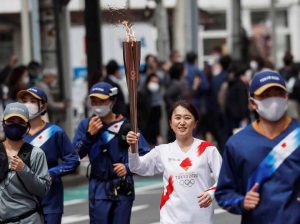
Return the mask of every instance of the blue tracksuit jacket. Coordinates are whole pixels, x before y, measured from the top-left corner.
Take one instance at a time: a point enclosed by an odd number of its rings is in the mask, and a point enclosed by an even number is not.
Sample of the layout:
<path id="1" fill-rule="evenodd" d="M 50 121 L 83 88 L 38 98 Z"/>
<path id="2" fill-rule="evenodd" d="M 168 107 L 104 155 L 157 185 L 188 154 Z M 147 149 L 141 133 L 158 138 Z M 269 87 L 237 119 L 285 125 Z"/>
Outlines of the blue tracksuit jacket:
<path id="1" fill-rule="evenodd" d="M 226 144 L 224 154 L 223 162 L 215 195 L 218 204 L 232 213 L 242 214 L 242 224 L 257 224 L 261 223 L 266 224 L 300 224 L 300 203 L 296 201 L 300 194 L 300 149 L 299 144 L 295 149 L 275 170 L 273 167 L 280 158 L 276 157 L 268 161 L 268 165 L 262 169 L 260 165 L 265 158 L 269 155 L 274 146 L 279 145 L 280 150 L 286 150 L 290 142 L 280 142 L 300 125 L 297 121 L 292 120 L 286 129 L 278 136 L 275 139 L 271 140 L 262 135 L 254 129 L 253 124 L 246 127 L 246 128 L 230 138 Z M 251 187 L 255 184 L 252 179 L 256 170 L 260 170 L 261 174 L 271 174 L 261 182 L 258 191 L 260 195 L 260 200 L 259 204 L 253 211 L 244 211 L 243 204 L 244 197 Z M 295 140 L 300 144 L 300 134 Z M 257 175 L 258 179 L 262 177 Z"/>
<path id="2" fill-rule="evenodd" d="M 45 127 L 34 135 L 27 135 L 23 138 L 26 142 L 31 143 L 35 140 L 40 141 L 40 146 L 34 145 L 42 149 L 45 153 L 50 174 L 52 178 L 52 182 L 50 190 L 47 195 L 43 198 L 42 202 L 43 210 L 45 214 L 58 213 L 63 213 L 63 186 L 61 176 L 69 173 L 74 170 L 78 167 L 80 163 L 80 159 L 71 142 L 65 132 L 58 126 L 54 124 L 47 123 Z M 51 130 L 44 135 L 42 134 L 46 129 Z M 52 136 L 49 138 L 46 136 Z"/>
<path id="3" fill-rule="evenodd" d="M 73 139 L 73 143 L 81 158 L 82 158 L 88 155 L 90 160 L 91 169 L 89 187 L 89 199 L 92 200 L 98 199 L 121 200 L 134 200 L 134 194 L 127 195 L 119 194 L 116 197 L 113 186 L 118 184 L 121 180 L 113 170 L 113 163 L 121 163 L 125 164 L 127 171 L 127 180 L 133 185 L 133 178 L 128 166 L 128 147 L 125 136 L 120 134 L 119 132 L 122 125 L 126 120 L 126 118 L 119 117 L 119 119 L 112 123 L 104 126 L 95 137 L 91 137 L 87 133 L 88 126 L 90 118 L 87 118 L 81 121 Z M 141 134 L 138 146 L 140 155 L 146 154 L 149 150 L 148 144 Z"/>

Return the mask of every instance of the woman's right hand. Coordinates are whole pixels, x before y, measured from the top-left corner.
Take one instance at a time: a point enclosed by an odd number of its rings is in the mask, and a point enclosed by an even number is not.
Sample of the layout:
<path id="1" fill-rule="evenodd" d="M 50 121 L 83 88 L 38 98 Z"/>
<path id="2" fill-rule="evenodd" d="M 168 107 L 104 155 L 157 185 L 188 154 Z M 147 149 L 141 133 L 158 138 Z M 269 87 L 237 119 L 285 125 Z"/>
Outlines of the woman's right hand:
<path id="1" fill-rule="evenodd" d="M 134 131 L 129 131 L 126 137 L 126 140 L 129 145 L 134 145 L 138 142 L 139 136 L 141 134 L 137 133 L 133 132 Z"/>

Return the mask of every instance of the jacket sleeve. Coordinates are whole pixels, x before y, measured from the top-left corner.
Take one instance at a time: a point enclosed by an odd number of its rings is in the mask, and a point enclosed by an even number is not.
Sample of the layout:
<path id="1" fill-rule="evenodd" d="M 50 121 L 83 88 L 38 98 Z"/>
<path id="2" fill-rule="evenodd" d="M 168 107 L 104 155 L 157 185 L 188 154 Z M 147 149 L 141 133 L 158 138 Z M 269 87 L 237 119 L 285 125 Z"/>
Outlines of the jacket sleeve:
<path id="1" fill-rule="evenodd" d="M 143 156 L 139 156 L 137 153 L 133 153 L 129 152 L 129 169 L 134 173 L 144 176 L 152 176 L 158 173 L 162 173 L 164 169 L 163 170 L 163 165 L 161 159 L 160 153 L 158 147 L 153 148 L 150 152 Z"/>
<path id="2" fill-rule="evenodd" d="M 243 204 L 244 196 L 241 192 L 241 186 L 239 186 L 238 177 L 237 172 L 239 168 L 234 162 L 234 158 L 230 150 L 230 146 L 226 145 L 225 148 L 222 165 L 220 173 L 216 191 L 215 193 L 215 197 L 220 207 L 221 207 L 229 212 L 236 214 L 242 214 L 244 210 L 243 209 Z"/>
<path id="3" fill-rule="evenodd" d="M 139 138 L 138 145 L 138 149 L 139 153 L 137 153 L 141 156 L 145 155 L 146 154 L 150 151 L 150 147 L 148 143 L 142 134 L 141 134 Z M 128 173 L 131 174 L 131 171 L 129 167 L 129 163 L 125 163 L 125 166 Z"/>
<path id="4" fill-rule="evenodd" d="M 55 177 L 65 175 L 73 171 L 78 167 L 80 163 L 80 159 L 79 156 L 75 150 L 74 146 L 73 146 L 68 137 L 64 131 L 60 131 L 56 133 L 56 137 L 57 141 L 56 142 L 56 146 L 59 150 L 60 155 L 60 159 L 63 161 L 57 166 L 53 167 L 49 169 L 49 172 L 52 177 Z"/>
<path id="5" fill-rule="evenodd" d="M 214 198 L 214 194 L 216 189 L 220 171 L 222 163 L 222 158 L 216 147 L 212 146 L 210 150 L 208 150 L 208 156 L 207 158 L 209 167 L 213 177 L 215 181 L 215 183 L 214 185 L 209 187 L 206 191 L 207 192 L 211 195 L 212 198 Z"/>
<path id="6" fill-rule="evenodd" d="M 25 165 L 23 170 L 18 172 L 17 173 L 17 174 L 24 184 L 27 190 L 28 191 L 34 195 L 41 197 L 45 196 L 48 192 L 50 188 L 51 183 L 50 182 L 50 177 L 48 172 L 48 168 L 45 154 L 44 153 L 41 149 L 34 148 L 32 152 L 30 161 L 31 165 L 31 169 L 26 165 Z"/>
<path id="7" fill-rule="evenodd" d="M 81 121 L 75 133 L 75 135 L 73 139 L 73 145 L 81 158 L 85 157 L 87 155 L 91 148 L 94 142 L 94 140 L 87 132 L 88 124 L 89 120 L 88 119 L 84 119 L 86 120 Z"/>

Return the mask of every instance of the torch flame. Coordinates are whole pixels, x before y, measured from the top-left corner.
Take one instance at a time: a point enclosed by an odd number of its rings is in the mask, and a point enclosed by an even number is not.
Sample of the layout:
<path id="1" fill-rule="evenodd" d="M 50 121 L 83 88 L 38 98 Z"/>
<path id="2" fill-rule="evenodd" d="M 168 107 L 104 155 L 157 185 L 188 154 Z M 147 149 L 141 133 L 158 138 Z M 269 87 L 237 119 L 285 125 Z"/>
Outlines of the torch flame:
<path id="1" fill-rule="evenodd" d="M 132 27 L 132 24 L 128 24 L 130 23 L 126 20 L 125 19 L 122 23 L 126 30 L 127 38 L 127 42 L 132 42 L 136 41 L 135 34 Z"/>

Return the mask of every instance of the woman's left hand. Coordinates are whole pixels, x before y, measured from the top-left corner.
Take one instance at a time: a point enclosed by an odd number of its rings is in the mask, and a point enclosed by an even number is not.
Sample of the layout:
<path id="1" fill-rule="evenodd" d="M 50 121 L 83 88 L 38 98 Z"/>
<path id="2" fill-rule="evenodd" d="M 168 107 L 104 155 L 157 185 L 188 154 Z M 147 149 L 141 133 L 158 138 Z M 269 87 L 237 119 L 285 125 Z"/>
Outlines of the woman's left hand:
<path id="1" fill-rule="evenodd" d="M 200 207 L 201 208 L 206 208 L 210 206 L 213 200 L 209 193 L 207 192 L 203 192 L 198 196 L 199 200 L 198 202 Z"/>

